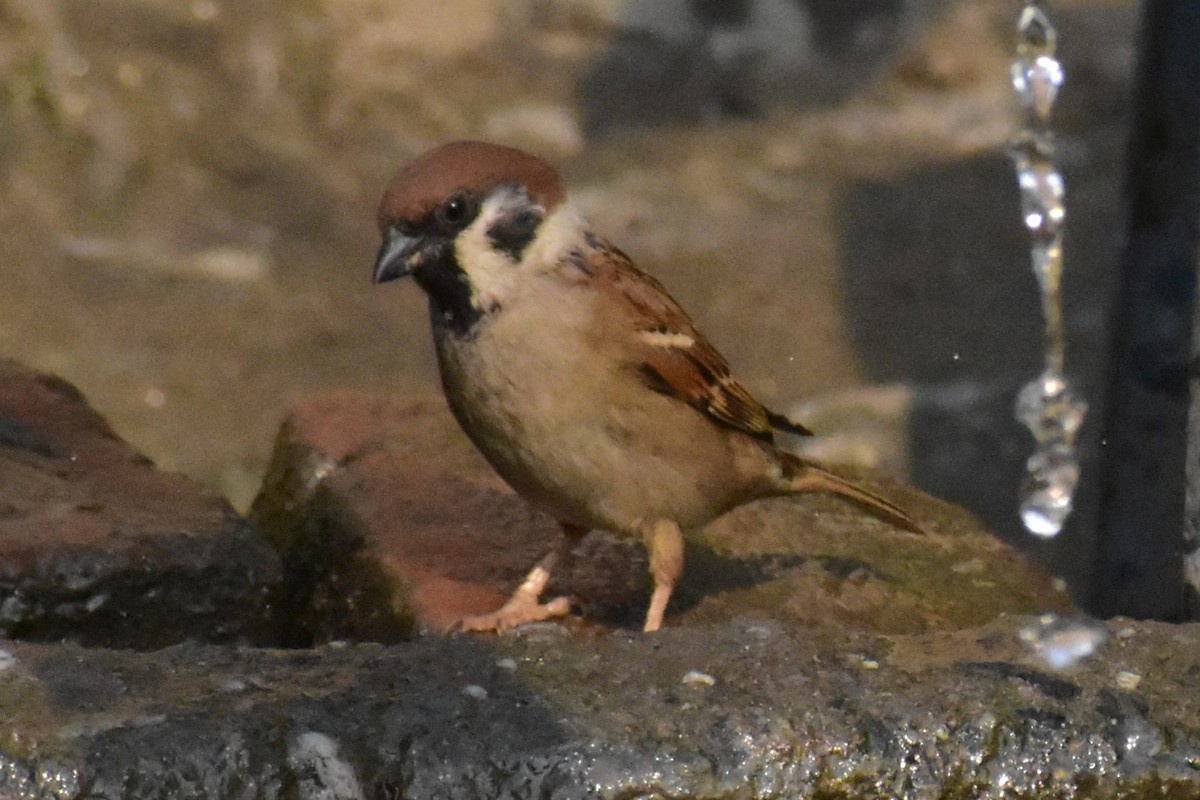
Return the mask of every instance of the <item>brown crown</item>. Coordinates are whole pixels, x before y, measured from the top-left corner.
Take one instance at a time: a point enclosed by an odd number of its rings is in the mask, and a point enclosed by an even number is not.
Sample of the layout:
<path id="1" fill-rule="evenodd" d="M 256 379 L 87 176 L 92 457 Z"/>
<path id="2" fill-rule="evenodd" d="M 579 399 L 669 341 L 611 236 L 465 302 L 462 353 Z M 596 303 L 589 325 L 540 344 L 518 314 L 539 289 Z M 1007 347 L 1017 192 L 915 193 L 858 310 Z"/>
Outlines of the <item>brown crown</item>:
<path id="1" fill-rule="evenodd" d="M 455 192 L 464 191 L 482 198 L 501 185 L 522 186 L 533 200 L 549 210 L 562 202 L 565 191 L 555 170 L 541 159 L 515 148 L 476 141 L 455 141 L 427 151 L 399 171 L 386 188 L 378 212 L 378 221 L 381 229 L 396 223 L 417 223 Z"/>

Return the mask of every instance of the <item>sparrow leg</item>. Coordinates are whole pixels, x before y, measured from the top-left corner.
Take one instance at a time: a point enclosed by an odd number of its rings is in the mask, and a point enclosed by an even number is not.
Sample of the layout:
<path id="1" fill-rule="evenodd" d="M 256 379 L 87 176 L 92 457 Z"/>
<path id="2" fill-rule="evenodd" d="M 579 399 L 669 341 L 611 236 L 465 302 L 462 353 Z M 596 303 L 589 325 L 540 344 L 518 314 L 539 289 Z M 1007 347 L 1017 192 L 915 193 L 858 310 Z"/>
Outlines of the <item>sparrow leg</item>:
<path id="1" fill-rule="evenodd" d="M 566 616 L 570 610 L 570 598 L 563 596 L 557 597 L 545 603 L 540 603 L 539 599 L 550 579 L 552 570 L 574 547 L 588 530 L 568 523 L 561 523 L 564 533 L 553 548 L 541 558 L 506 602 L 496 611 L 486 614 L 469 616 L 462 619 L 454 628 L 464 631 L 501 632 L 525 624 Z"/>
<path id="2" fill-rule="evenodd" d="M 684 560 L 684 548 L 682 532 L 676 523 L 667 519 L 661 519 L 644 528 L 643 535 L 649 554 L 650 570 L 654 587 L 643 629 L 646 633 L 660 630 L 666 607 L 676 584 L 683 572 Z"/>

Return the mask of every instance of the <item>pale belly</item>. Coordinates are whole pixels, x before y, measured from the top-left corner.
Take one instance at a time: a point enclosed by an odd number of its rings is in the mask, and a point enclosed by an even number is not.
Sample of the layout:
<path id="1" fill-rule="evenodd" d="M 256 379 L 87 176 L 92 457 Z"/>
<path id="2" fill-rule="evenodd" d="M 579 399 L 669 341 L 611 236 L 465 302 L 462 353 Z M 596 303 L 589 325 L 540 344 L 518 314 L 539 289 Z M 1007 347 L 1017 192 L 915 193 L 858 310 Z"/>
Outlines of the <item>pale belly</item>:
<path id="1" fill-rule="evenodd" d="M 684 403 L 658 394 L 641 385 L 635 372 L 627 368 L 596 369 L 597 358 L 581 364 L 568 354 L 581 352 L 582 344 L 546 335 L 518 350 L 483 336 L 467 349 L 450 339 L 439 345 L 439 360 L 451 407 L 466 433 L 503 478 L 522 496 L 563 522 L 635 535 L 645 523 L 667 517 L 686 529 L 701 525 L 734 505 L 765 493 L 744 477 L 757 466 L 746 461 L 763 458 L 756 443 L 730 441 L 731 437 Z"/>

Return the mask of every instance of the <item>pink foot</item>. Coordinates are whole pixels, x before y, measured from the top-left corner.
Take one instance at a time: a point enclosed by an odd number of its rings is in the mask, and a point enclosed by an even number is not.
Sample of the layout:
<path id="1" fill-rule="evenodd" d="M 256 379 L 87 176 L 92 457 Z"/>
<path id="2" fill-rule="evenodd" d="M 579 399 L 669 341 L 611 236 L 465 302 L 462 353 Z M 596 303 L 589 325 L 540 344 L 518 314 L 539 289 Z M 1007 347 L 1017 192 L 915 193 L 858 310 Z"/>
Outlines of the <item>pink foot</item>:
<path id="1" fill-rule="evenodd" d="M 542 564 L 533 569 L 507 602 L 499 610 L 487 614 L 465 617 L 454 627 L 458 630 L 499 633 L 521 625 L 566 616 L 570 610 L 570 600 L 566 597 L 558 597 L 546 603 L 540 603 L 539 599 L 549 579 L 549 570 Z"/>

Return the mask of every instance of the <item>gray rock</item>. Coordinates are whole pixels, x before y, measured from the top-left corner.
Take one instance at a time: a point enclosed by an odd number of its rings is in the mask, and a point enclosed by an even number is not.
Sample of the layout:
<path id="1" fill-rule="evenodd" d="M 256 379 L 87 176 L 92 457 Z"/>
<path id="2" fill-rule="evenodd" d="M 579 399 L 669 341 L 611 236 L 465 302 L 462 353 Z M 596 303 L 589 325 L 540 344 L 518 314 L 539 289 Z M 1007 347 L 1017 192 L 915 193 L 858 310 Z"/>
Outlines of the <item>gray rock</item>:
<path id="1" fill-rule="evenodd" d="M 1055 673 L 1029 659 L 1018 633 L 1025 621 L 1012 617 L 972 631 L 893 636 L 829 630 L 813 636 L 798 634 L 767 618 L 746 618 L 730 625 L 678 627 L 653 636 L 624 632 L 574 638 L 553 625 L 499 638 L 428 638 L 398 646 L 363 645 L 300 651 L 233 649 L 187 644 L 150 654 L 11 643 L 0 679 L 1 796 L 19 798 L 83 797 L 304 798 L 860 797 L 867 798 L 1200 796 L 1199 699 L 1190 676 L 1200 665 L 1200 628 L 1115 621 L 1107 648 L 1069 673 Z M 1113 680 L 1118 668 L 1144 675 L 1136 691 L 1125 691 Z M 684 680 L 694 670 L 713 681 Z"/>

